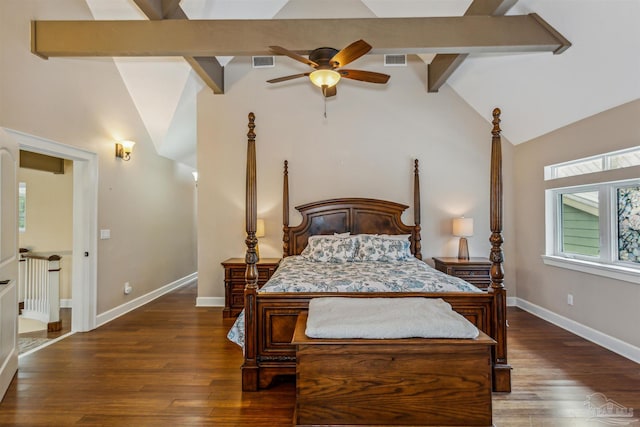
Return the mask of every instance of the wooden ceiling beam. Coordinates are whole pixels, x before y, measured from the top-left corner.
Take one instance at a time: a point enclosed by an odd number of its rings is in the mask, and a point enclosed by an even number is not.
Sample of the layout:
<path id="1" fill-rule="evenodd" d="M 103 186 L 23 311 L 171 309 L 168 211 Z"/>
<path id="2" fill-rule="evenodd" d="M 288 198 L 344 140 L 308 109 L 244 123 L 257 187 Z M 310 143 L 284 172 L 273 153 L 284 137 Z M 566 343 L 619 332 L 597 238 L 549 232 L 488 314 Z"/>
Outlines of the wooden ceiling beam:
<path id="1" fill-rule="evenodd" d="M 465 13 L 466 16 L 477 15 L 487 15 L 500 16 L 505 14 L 518 0 L 474 0 L 469 6 Z"/>
<path id="2" fill-rule="evenodd" d="M 200 57 L 184 56 L 184 58 L 203 81 L 208 86 L 212 89 L 215 94 L 224 94 L 224 69 L 214 56 Z M 187 20 L 188 17 L 181 8 L 179 4 L 181 0 L 133 0 L 140 9 L 150 20 L 179 19 Z"/>
<path id="3" fill-rule="evenodd" d="M 32 21 L 32 52 L 43 57 L 124 56 L 184 56 L 195 57 L 273 55 L 267 46 L 274 45 L 285 46 L 296 53 L 304 54 L 321 45 L 341 48 L 358 39 L 364 39 L 375 48 L 370 53 L 398 53 L 402 54 L 421 53 L 451 53 L 458 54 L 488 52 L 535 52 L 548 51 L 559 53 L 571 44 L 567 40 L 535 14 L 516 16 L 472 16 L 450 17 L 277 20 L 182 20 L 128 21 Z"/>
<path id="4" fill-rule="evenodd" d="M 437 54 L 427 66 L 427 91 L 431 93 L 436 93 L 446 82 L 453 73 L 467 57 L 469 54 Z"/>
<path id="5" fill-rule="evenodd" d="M 441 86 L 445 84 L 448 79 L 464 60 L 468 54 L 437 54 L 428 65 L 427 82 L 427 88 L 428 92 L 438 92 Z M 464 16 L 484 15 L 489 16 L 500 16 L 505 14 L 518 0 L 474 0 L 465 12 Z"/>

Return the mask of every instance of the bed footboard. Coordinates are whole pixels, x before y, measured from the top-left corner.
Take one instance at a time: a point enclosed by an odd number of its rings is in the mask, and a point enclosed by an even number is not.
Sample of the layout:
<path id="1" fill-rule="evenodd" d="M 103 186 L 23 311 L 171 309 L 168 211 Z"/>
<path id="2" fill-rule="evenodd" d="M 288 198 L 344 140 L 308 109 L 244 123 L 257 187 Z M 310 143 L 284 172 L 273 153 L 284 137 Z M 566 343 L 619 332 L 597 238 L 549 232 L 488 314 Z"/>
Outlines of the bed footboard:
<path id="1" fill-rule="evenodd" d="M 255 391 L 268 387 L 277 375 L 294 375 L 296 366 L 295 346 L 291 344 L 297 319 L 299 313 L 307 312 L 309 302 L 312 298 L 327 297 L 327 293 L 260 293 L 250 290 L 245 290 L 245 359 L 242 369 L 243 391 Z M 392 298 L 415 297 L 442 298 L 450 304 L 454 310 L 462 315 L 490 337 L 495 333 L 492 324 L 494 295 L 490 293 L 374 293 L 331 293 L 332 297 L 372 298 L 379 297 Z M 493 363 L 494 369 L 496 364 L 494 359 Z"/>

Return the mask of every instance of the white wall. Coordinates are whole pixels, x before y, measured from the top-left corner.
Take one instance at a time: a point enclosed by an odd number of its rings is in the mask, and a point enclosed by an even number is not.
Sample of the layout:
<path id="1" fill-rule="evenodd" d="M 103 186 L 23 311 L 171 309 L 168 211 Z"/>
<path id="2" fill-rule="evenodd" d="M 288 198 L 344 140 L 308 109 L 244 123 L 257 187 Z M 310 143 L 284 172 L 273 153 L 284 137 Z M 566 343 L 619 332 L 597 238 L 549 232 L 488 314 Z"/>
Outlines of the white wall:
<path id="1" fill-rule="evenodd" d="M 517 262 L 518 297 L 564 317 L 640 348 L 640 335 L 637 327 L 640 323 L 640 312 L 637 307 L 640 300 L 640 285 L 546 265 L 542 261 L 541 256 L 545 250 L 545 213 L 544 191 L 548 188 L 576 185 L 580 179 L 609 181 L 637 177 L 637 168 L 624 169 L 585 176 L 545 182 L 543 174 L 544 166 L 640 145 L 640 128 L 637 121 L 640 116 L 640 101 L 635 101 L 586 119 L 515 147 L 516 198 Z M 574 306 L 567 305 L 567 293 L 574 295 Z"/>
<path id="2" fill-rule="evenodd" d="M 275 69 L 252 69 L 248 59 L 236 58 L 225 68 L 225 95 L 215 95 L 203 90 L 198 99 L 199 241 L 199 297 L 221 297 L 224 293 L 221 261 L 229 257 L 244 257 L 245 173 L 248 112 L 256 113 L 258 193 L 258 216 L 266 219 L 267 236 L 260 240 L 261 257 L 280 256 L 282 244 L 282 169 L 284 159 L 289 160 L 291 225 L 298 225 L 301 216 L 292 207 L 308 202 L 337 197 L 370 197 L 396 201 L 410 206 L 404 218 L 407 223 L 413 222 L 413 158 L 421 161 L 423 256 L 428 261 L 433 256 L 456 256 L 458 239 L 451 236 L 451 219 L 462 214 L 474 218 L 476 234 L 468 240 L 471 256 L 489 256 L 489 183 L 491 128 L 491 110 L 482 118 L 446 86 L 437 95 L 425 92 L 425 64 L 412 56 L 409 67 L 382 67 L 382 56 L 367 56 L 351 64 L 349 68 L 364 69 L 391 74 L 390 84 L 381 86 L 347 80 L 339 82 L 337 98 L 326 101 L 327 119 L 323 114 L 325 106 L 320 91 L 304 78 L 273 86 L 265 83 L 267 79 L 306 71 L 305 65 L 278 56 Z M 506 259 L 513 259 L 508 250 L 513 247 L 511 204 L 511 144 L 504 142 L 506 207 L 505 212 Z M 513 291 L 514 264 L 506 266 L 508 287 Z"/>
<path id="3" fill-rule="evenodd" d="M 98 228 L 111 230 L 111 239 L 98 241 L 98 276 L 97 313 L 102 313 L 190 274 L 196 271 L 195 200 L 195 186 L 189 169 L 158 155 L 111 58 L 54 58 L 45 60 L 30 53 L 30 21 L 34 19 L 93 19 L 83 0 L 5 0 L 0 3 L 0 60 L 2 75 L 0 82 L 0 126 L 12 129 L 97 153 L 99 159 Z M 137 141 L 131 161 L 125 162 L 114 157 L 114 144 L 116 139 L 131 139 Z M 133 287 L 133 293 L 124 296 L 123 285 L 128 280 Z"/>

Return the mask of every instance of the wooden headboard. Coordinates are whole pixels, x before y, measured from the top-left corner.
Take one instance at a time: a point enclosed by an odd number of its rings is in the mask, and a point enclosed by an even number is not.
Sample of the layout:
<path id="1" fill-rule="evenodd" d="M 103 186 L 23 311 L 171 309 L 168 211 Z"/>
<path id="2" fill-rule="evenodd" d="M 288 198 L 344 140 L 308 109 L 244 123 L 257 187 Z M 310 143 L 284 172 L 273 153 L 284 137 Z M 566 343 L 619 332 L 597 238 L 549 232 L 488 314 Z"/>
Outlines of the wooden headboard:
<path id="1" fill-rule="evenodd" d="M 343 198 L 318 201 L 295 207 L 302 214 L 302 222 L 297 226 L 289 228 L 288 163 L 285 160 L 284 171 L 283 208 L 283 256 L 296 255 L 300 254 L 307 245 L 308 238 L 313 235 L 331 235 L 335 233 L 349 232 L 353 234 L 410 234 L 411 250 L 415 257 L 421 260 L 420 211 L 419 183 L 418 172 L 418 160 L 415 160 L 414 179 L 414 213 L 415 225 L 411 226 L 403 223 L 400 215 L 409 207 L 399 203 L 383 200 L 363 198 Z"/>

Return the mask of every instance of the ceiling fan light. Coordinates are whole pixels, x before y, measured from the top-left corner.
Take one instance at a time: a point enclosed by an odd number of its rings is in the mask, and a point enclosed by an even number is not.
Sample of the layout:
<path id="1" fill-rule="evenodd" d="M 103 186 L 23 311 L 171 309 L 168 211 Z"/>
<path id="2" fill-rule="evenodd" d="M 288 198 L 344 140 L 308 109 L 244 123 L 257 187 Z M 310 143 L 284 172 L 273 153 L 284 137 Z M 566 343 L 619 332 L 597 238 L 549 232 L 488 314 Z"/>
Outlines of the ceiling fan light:
<path id="1" fill-rule="evenodd" d="M 330 87 L 335 86 L 342 76 L 337 72 L 333 70 L 327 69 L 321 69 L 311 72 L 309 76 L 312 83 L 317 86 L 322 88 L 323 86 Z"/>

